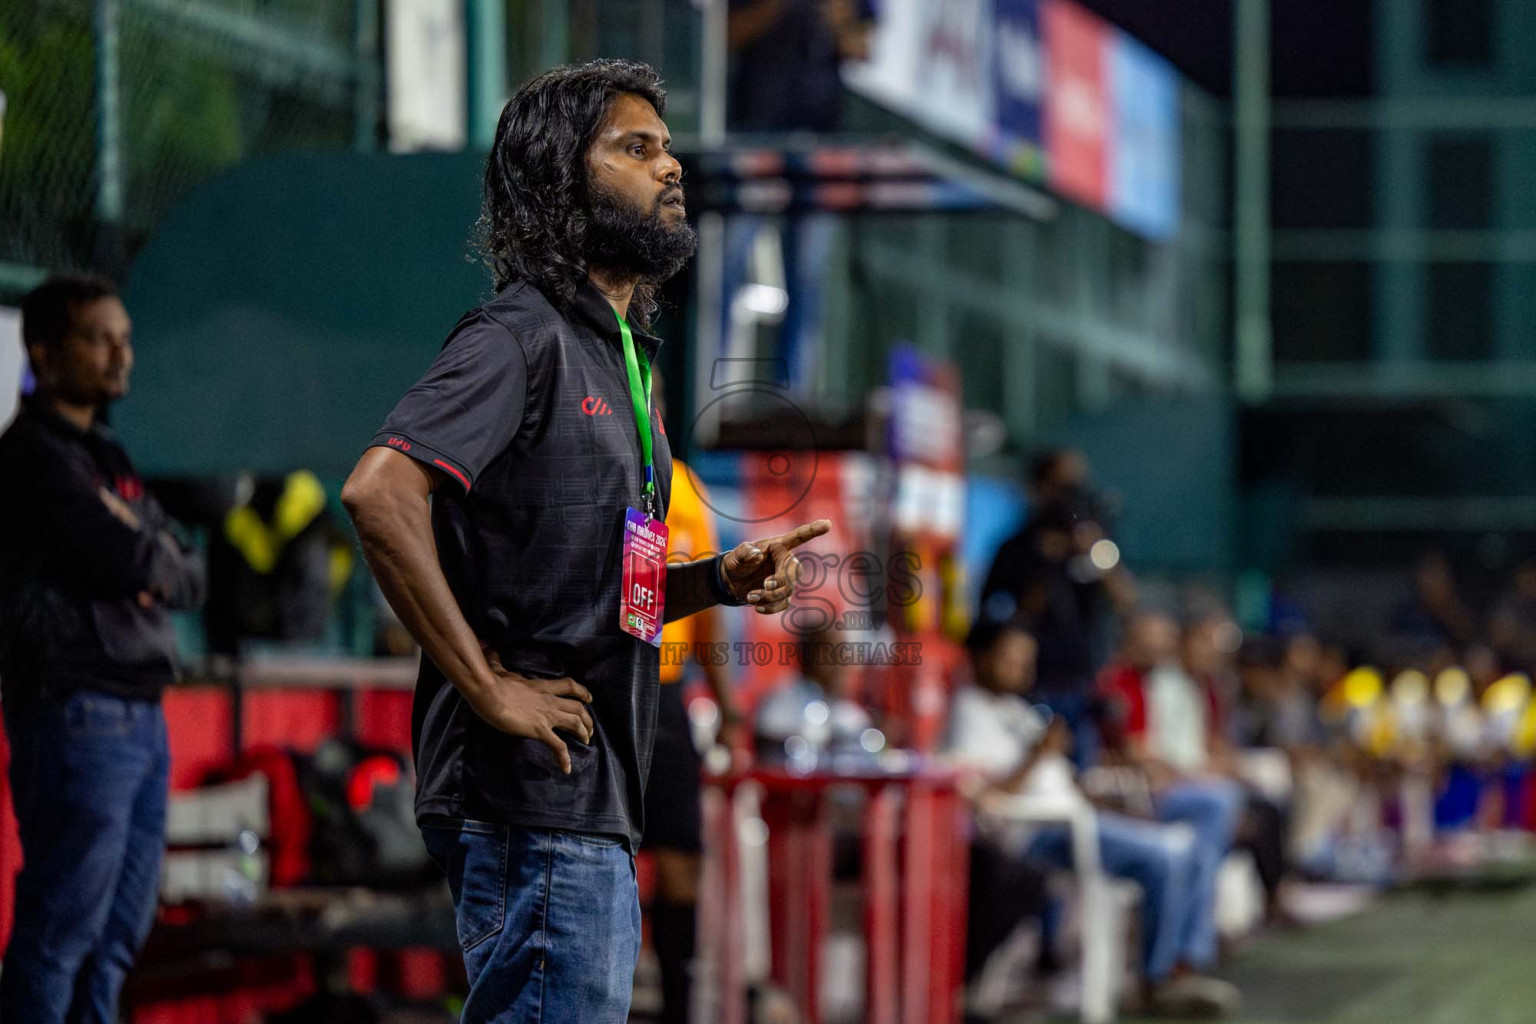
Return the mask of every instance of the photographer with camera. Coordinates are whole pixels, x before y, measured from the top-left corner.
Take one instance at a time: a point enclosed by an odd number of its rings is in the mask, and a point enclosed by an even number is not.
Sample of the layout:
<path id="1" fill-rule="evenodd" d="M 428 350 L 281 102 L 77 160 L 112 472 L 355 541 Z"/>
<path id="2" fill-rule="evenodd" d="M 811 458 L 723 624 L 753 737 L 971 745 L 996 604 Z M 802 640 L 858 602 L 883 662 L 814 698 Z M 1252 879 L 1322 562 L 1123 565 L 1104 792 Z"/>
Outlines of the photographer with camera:
<path id="1" fill-rule="evenodd" d="M 998 622 L 1023 613 L 1033 621 L 1038 645 L 1037 700 L 1063 719 L 1073 738 L 1073 758 L 1080 769 L 1094 765 L 1099 747 L 1098 712 L 1094 692 L 1106 625 L 1111 614 L 1129 611 L 1135 604 L 1135 583 L 1121 562 L 1118 549 L 1108 537 L 1104 502 L 1089 488 L 1087 461 L 1076 451 L 1056 448 L 1037 455 L 1030 468 L 1030 512 L 1024 527 L 999 548 L 981 590 L 980 616 Z"/>

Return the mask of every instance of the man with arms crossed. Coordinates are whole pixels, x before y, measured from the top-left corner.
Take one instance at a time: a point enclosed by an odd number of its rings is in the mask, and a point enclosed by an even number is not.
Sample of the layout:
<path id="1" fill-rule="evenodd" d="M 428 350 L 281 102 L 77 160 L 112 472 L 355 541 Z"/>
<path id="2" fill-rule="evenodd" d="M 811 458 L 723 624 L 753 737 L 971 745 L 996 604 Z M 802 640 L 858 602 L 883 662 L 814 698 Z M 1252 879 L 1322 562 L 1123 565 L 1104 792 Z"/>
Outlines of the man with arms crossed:
<path id="1" fill-rule="evenodd" d="M 467 1022 L 625 1022 L 641 924 L 632 856 L 643 830 L 643 794 L 652 753 L 660 659 L 651 628 L 642 621 L 651 592 L 664 592 L 661 614 L 668 622 L 719 603 L 751 605 L 764 614 L 785 610 L 801 570 L 792 549 L 828 530 L 825 520 L 711 558 L 665 568 L 664 587 L 642 584 L 646 559 L 637 537 L 661 534 L 671 488 L 671 454 L 649 397 L 649 368 L 660 342 L 647 333 L 655 286 L 679 270 L 696 246 L 663 114 L 665 93 L 651 68 L 619 60 L 552 69 L 524 86 L 503 110 L 486 170 L 481 240 L 497 296 L 459 321 L 427 374 L 399 401 L 342 492 L 371 566 L 394 610 L 424 649 L 412 720 L 418 774 L 417 813 L 429 850 L 448 875 L 471 989 L 461 1018 Z"/>
<path id="2" fill-rule="evenodd" d="M 0 685 L 24 867 L 17 878 L 14 928 L 0 974 L 0 1021 L 102 1024 L 117 1019 L 118 994 L 154 919 L 165 833 L 169 755 L 160 695 L 180 670 L 170 611 L 191 609 L 203 600 L 202 561 L 172 535 L 168 516 L 142 482 L 125 449 L 101 420 L 106 407 L 126 394 L 134 361 L 131 321 L 111 281 L 95 276 L 55 276 L 22 300 L 22 335 L 38 387 L 0 441 Z"/>

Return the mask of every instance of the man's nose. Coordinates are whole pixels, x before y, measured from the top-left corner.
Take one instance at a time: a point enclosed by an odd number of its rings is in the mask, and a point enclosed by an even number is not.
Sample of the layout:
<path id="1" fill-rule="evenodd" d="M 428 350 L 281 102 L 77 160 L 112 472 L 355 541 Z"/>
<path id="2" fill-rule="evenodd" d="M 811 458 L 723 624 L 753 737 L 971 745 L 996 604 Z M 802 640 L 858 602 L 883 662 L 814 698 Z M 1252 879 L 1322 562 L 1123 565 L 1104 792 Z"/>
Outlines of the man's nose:
<path id="1" fill-rule="evenodd" d="M 660 162 L 659 167 L 661 180 L 668 185 L 680 184 L 682 173 L 681 165 L 670 153 L 666 153 Z"/>

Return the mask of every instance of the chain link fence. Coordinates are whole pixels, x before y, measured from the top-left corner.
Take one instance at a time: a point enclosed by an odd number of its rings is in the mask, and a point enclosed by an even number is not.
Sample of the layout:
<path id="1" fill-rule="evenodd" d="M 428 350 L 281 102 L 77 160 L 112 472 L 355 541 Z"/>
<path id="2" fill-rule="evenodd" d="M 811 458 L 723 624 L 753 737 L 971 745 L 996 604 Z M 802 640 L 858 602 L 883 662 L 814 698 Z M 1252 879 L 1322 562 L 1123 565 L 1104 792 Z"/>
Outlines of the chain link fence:
<path id="1" fill-rule="evenodd" d="M 34 0 L 0 7 L 0 103 L 0 301 L 13 299 L 47 271 L 94 269 L 118 276 L 166 212 L 198 184 L 243 160 L 294 148 L 372 147 L 378 131 L 380 64 L 376 0 Z"/>

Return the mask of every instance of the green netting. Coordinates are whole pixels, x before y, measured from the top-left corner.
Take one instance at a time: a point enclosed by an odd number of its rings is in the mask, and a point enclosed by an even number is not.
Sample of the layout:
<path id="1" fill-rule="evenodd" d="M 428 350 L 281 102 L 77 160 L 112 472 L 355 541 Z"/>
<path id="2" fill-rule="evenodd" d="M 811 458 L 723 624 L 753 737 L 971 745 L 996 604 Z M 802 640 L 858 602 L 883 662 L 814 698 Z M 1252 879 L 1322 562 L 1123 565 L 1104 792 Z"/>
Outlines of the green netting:
<path id="1" fill-rule="evenodd" d="M 337 148 L 371 144 L 377 128 L 379 59 L 373 0 L 38 0 L 0 6 L 0 87 L 7 99 L 0 141 L 0 296 L 13 295 L 40 271 L 93 267 L 119 274 L 166 211 L 197 185 L 239 161 L 296 148 Z"/>

